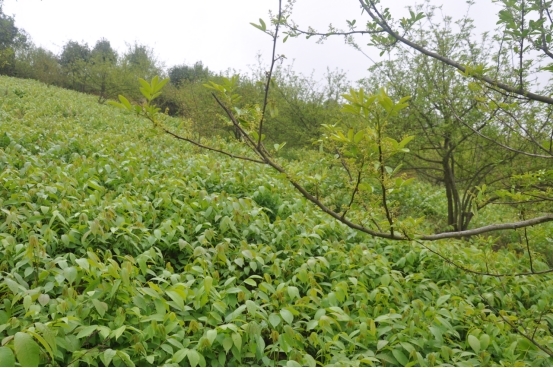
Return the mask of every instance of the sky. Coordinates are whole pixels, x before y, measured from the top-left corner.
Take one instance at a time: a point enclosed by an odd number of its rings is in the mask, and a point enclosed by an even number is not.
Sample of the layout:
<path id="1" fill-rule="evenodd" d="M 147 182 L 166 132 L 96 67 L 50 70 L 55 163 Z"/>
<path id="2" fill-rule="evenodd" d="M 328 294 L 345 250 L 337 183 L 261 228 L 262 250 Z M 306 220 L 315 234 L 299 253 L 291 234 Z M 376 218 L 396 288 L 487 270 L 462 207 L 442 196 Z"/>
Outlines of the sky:
<path id="1" fill-rule="evenodd" d="M 268 10 L 277 8 L 278 0 L 157 0 L 23 0 L 4 0 L 4 13 L 15 16 L 16 26 L 27 31 L 36 45 L 58 53 L 69 40 L 88 43 L 91 47 L 101 38 L 107 38 L 113 47 L 122 53 L 133 42 L 150 46 L 159 60 L 167 67 L 184 63 L 190 65 L 200 60 L 213 71 L 229 70 L 246 71 L 257 63 L 256 57 L 259 53 L 267 64 L 270 59 L 271 38 L 248 24 L 262 18 L 268 22 Z M 314 38 L 307 40 L 303 38 L 289 39 L 285 44 L 279 43 L 276 53 L 286 55 L 286 63 L 293 63 L 295 70 L 306 75 L 312 74 L 318 79 L 322 78 L 327 69 L 344 71 L 352 81 L 365 77 L 372 62 L 365 55 L 344 44 L 343 38 L 337 37 L 318 45 Z M 321 31 L 326 30 L 329 24 L 345 28 L 345 21 L 355 19 L 360 22 L 367 17 L 360 12 L 358 0 L 297 0 L 292 18 L 302 27 L 312 26 Z M 468 14 L 475 19 L 478 32 L 493 30 L 498 9 L 490 0 L 478 0 Z M 443 13 L 456 17 L 467 12 L 466 0 L 432 0 L 437 5 L 443 4 Z M 382 0 L 397 18 L 405 14 L 405 6 L 416 4 L 411 0 Z M 374 60 L 378 60 L 378 52 L 367 49 L 367 55 Z"/>

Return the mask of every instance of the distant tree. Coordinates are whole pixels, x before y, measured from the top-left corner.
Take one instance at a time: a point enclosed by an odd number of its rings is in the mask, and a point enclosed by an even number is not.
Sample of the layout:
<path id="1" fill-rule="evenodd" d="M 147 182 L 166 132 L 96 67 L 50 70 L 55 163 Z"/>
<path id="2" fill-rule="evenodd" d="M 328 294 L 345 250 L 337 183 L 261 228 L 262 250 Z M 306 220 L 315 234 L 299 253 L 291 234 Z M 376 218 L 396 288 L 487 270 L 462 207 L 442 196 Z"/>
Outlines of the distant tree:
<path id="1" fill-rule="evenodd" d="M 131 45 L 122 57 L 122 65 L 135 76 L 136 79 L 141 78 L 146 79 L 150 79 L 161 73 L 162 69 L 152 49 L 145 45 L 136 44 Z"/>
<path id="2" fill-rule="evenodd" d="M 63 71 L 62 70 L 57 57 L 54 53 L 41 47 L 37 47 L 32 45 L 22 52 L 18 53 L 16 65 L 16 77 L 36 79 L 49 85 L 63 85 L 64 79 Z"/>
<path id="3" fill-rule="evenodd" d="M 121 79 L 120 85 L 123 91 L 132 98 L 136 100 L 141 100 L 141 95 L 136 92 L 139 78 L 150 79 L 157 75 L 162 75 L 162 67 L 155 56 L 152 49 L 145 45 L 134 43 L 133 45 L 129 45 L 127 50 L 121 57 L 119 64 L 119 75 Z"/>
<path id="4" fill-rule="evenodd" d="M 88 78 L 87 73 L 87 68 L 91 55 L 91 51 L 87 43 L 81 44 L 75 41 L 69 40 L 64 46 L 59 61 L 63 71 L 67 78 L 67 87 L 78 91 L 85 92 Z"/>
<path id="5" fill-rule="evenodd" d="M 16 57 L 16 53 L 17 49 L 23 47 L 27 42 L 27 36 L 24 31 L 16 27 L 14 18 L 5 14 L 3 11 L 3 0 L 0 0 L 0 74 L 7 75 L 14 75 L 15 71 Z"/>
<path id="6" fill-rule="evenodd" d="M 197 61 L 193 66 L 189 66 L 185 64 L 174 66 L 170 68 L 168 74 L 169 74 L 170 82 L 174 85 L 178 86 L 180 84 L 185 81 L 189 82 L 206 81 L 210 77 L 211 73 L 207 67 L 205 67 L 201 61 Z"/>
<path id="7" fill-rule="evenodd" d="M 100 103 L 112 96 L 118 89 L 119 71 L 117 67 L 118 54 L 111 46 L 110 42 L 106 39 L 102 37 L 95 45 L 90 54 L 88 73 L 93 92 L 98 94 Z"/>

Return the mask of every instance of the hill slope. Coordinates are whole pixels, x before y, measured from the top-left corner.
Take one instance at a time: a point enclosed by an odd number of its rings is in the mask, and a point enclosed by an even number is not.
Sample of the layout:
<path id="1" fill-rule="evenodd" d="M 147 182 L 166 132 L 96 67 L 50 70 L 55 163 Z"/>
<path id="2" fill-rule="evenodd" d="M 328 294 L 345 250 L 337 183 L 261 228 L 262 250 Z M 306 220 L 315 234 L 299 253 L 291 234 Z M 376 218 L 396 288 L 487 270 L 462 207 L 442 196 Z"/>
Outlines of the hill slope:
<path id="1" fill-rule="evenodd" d="M 553 315 L 551 311 L 553 288 L 551 276 L 495 279 L 468 274 L 450 266 L 417 244 L 394 243 L 363 237 L 315 211 L 268 170 L 199 151 L 153 131 L 147 123 L 111 107 L 97 104 L 94 97 L 50 87 L 31 81 L 0 77 L 0 300 L 0 365 L 155 365 L 343 365 L 553 365 L 553 359 L 519 334 L 499 314 L 500 309 L 540 344 L 552 346 Z M 459 263 L 476 265 L 484 259 L 481 249 L 449 242 L 438 245 L 444 253 L 455 253 Z M 487 261 L 500 271 L 521 268 L 517 255 L 502 251 L 488 255 Z"/>

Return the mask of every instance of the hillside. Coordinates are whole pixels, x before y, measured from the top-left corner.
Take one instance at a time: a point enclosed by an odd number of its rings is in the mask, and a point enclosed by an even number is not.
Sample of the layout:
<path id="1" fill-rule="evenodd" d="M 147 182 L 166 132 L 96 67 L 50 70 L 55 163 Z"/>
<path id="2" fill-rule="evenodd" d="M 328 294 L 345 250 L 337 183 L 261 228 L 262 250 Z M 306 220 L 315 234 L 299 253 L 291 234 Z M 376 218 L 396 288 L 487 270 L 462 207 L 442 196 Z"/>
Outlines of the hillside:
<path id="1" fill-rule="evenodd" d="M 544 350 L 553 347 L 552 275 L 495 278 L 468 273 L 447 263 L 426 248 L 439 249 L 443 254 L 454 255 L 457 263 L 482 270 L 491 265 L 496 273 L 509 273 L 529 267 L 527 259 L 505 248 L 494 252 L 485 237 L 471 242 L 450 240 L 433 244 L 388 241 L 361 235 L 312 208 L 271 170 L 202 151 L 153 130 L 147 122 L 108 105 L 98 105 L 96 97 L 48 86 L 34 81 L 0 77 L 0 303 L 0 365 L 99 366 L 103 365 L 170 366 L 316 366 L 452 365 L 471 366 L 514 365 L 552 366 L 553 360 Z M 233 144 L 218 138 L 211 143 L 239 151 Z M 547 264 L 536 258 L 534 268 L 547 269 Z M 178 127 L 182 122 L 168 119 L 168 123 Z"/>

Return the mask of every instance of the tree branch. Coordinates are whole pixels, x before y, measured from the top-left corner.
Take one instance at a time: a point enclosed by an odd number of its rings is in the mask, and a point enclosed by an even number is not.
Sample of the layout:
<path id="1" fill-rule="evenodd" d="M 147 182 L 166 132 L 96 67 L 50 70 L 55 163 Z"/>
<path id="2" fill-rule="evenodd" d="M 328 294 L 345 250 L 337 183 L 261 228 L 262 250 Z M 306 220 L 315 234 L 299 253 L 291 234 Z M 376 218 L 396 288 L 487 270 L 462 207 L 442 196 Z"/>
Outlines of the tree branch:
<path id="1" fill-rule="evenodd" d="M 374 4 L 371 0 L 369 1 L 373 9 L 366 4 L 365 0 L 358 0 L 363 8 L 378 25 L 388 34 L 398 41 L 410 47 L 423 54 L 443 62 L 447 65 L 453 67 L 466 74 L 467 72 L 467 68 L 461 64 L 451 59 L 439 54 L 426 49 L 426 48 L 407 39 L 397 33 L 387 24 L 382 16 L 377 11 L 375 15 Z M 553 105 L 553 98 L 534 93 L 521 88 L 517 88 L 490 78 L 484 75 L 473 74 L 469 75 L 476 80 L 480 80 L 487 83 L 491 86 L 495 86 L 508 92 L 522 96 L 527 99 L 542 102 L 548 104 Z"/>

